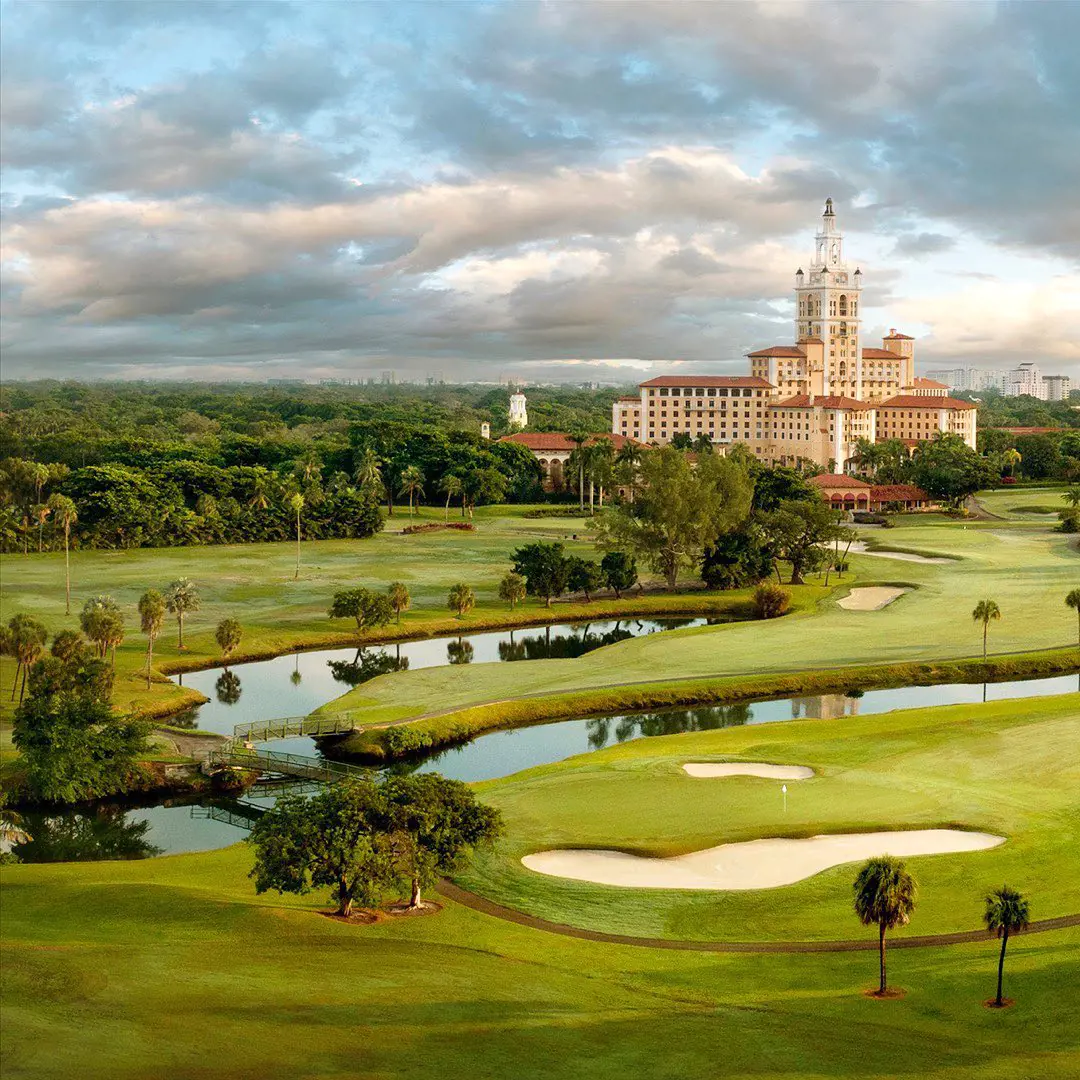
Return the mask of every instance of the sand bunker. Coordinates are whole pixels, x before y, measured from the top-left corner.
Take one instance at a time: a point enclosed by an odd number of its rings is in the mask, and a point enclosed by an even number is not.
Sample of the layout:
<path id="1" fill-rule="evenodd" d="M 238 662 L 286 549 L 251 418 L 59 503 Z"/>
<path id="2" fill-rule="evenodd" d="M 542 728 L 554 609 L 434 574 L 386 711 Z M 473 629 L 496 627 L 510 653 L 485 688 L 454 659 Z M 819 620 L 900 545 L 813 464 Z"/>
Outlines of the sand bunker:
<path id="1" fill-rule="evenodd" d="M 781 780 L 800 780 L 814 777 L 814 771 L 810 768 L 803 766 L 780 765 L 761 763 L 733 762 L 729 763 L 688 763 L 683 765 L 684 771 L 691 776 L 705 778 L 740 776 L 748 776 Z"/>
<path id="2" fill-rule="evenodd" d="M 918 830 L 820 836 L 803 839 L 775 838 L 728 844 L 672 858 L 648 858 L 611 850 L 557 850 L 540 852 L 525 856 L 521 861 L 527 868 L 546 875 L 605 885 L 635 888 L 682 889 L 736 891 L 777 887 L 795 883 L 835 866 L 879 855 L 910 856 L 977 851 L 999 846 L 1005 839 L 989 834 L 948 829 Z"/>
<path id="3" fill-rule="evenodd" d="M 853 588 L 848 595 L 837 601 L 838 605 L 846 610 L 857 611 L 876 611 L 886 607 L 910 589 L 899 587 L 874 586 Z"/>
<path id="4" fill-rule="evenodd" d="M 861 541 L 852 541 L 849 552 L 864 555 L 925 564 L 942 564 L 951 563 L 956 560 L 944 557 L 930 557 L 907 552 L 884 550 L 869 550 L 865 542 Z"/>

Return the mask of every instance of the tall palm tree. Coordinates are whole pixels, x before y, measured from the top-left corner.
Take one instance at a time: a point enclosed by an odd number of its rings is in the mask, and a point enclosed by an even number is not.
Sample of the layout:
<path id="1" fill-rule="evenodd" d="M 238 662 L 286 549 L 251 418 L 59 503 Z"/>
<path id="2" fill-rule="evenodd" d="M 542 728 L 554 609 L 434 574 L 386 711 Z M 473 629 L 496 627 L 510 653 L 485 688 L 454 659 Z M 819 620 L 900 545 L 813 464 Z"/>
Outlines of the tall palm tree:
<path id="1" fill-rule="evenodd" d="M 407 494 L 409 498 L 409 507 L 410 517 L 414 516 L 414 496 L 419 503 L 419 496 L 423 494 L 424 476 L 417 465 L 409 465 L 401 473 L 401 485 L 399 493 L 403 495 Z"/>
<path id="2" fill-rule="evenodd" d="M 178 648 L 183 650 L 183 629 L 184 619 L 187 613 L 198 610 L 200 606 L 200 599 L 196 585 L 189 579 L 184 576 L 172 582 L 168 587 L 165 595 L 166 605 L 169 612 L 176 615 L 178 622 Z"/>
<path id="3" fill-rule="evenodd" d="M 1002 616 L 1001 610 L 995 601 L 991 599 L 984 599 L 979 602 L 972 613 L 973 621 L 983 623 L 983 658 L 987 657 L 987 638 L 989 622 L 993 620 L 1000 620 Z"/>
<path id="4" fill-rule="evenodd" d="M 298 580 L 300 565 L 301 533 L 301 513 L 305 504 L 304 496 L 298 492 L 293 492 L 288 499 L 288 505 L 291 511 L 295 514 L 296 530 L 296 563 L 294 576 L 294 580 Z"/>
<path id="5" fill-rule="evenodd" d="M 354 474 L 354 478 L 359 487 L 366 492 L 381 492 L 383 484 L 382 477 L 382 464 L 378 455 L 372 448 L 368 447 L 363 451 Z"/>
<path id="6" fill-rule="evenodd" d="M 1008 448 L 1003 452 L 1002 457 L 1003 464 L 1008 468 L 1010 476 L 1015 476 L 1016 468 L 1022 461 L 1022 456 L 1019 451 L 1014 448 Z"/>
<path id="7" fill-rule="evenodd" d="M 65 566 L 65 613 L 70 615 L 70 599 L 71 589 L 70 566 L 70 534 L 72 525 L 78 520 L 75 504 L 70 498 L 55 492 L 48 501 L 56 520 L 61 524 L 64 534 Z"/>
<path id="8" fill-rule="evenodd" d="M 123 615 L 116 601 L 109 595 L 100 595 L 90 598 L 86 601 L 80 614 L 80 625 L 87 638 L 97 646 L 99 658 L 104 659 L 111 648 L 114 666 L 116 649 L 124 637 L 124 624 Z"/>
<path id="9" fill-rule="evenodd" d="M 387 593 L 391 604 L 396 614 L 396 622 L 400 624 L 402 611 L 408 609 L 411 603 L 411 597 L 407 586 L 402 582 L 392 582 L 388 588 Z"/>
<path id="10" fill-rule="evenodd" d="M 989 931 L 997 935 L 1001 940 L 998 969 L 997 992 L 994 1004 L 999 1008 L 1003 1005 L 1002 988 L 1004 963 L 1007 944 L 1010 933 L 1025 930 L 1029 924 L 1029 902 L 1021 893 L 1004 884 L 1000 889 L 992 890 L 985 899 L 984 921 Z"/>
<path id="11" fill-rule="evenodd" d="M 33 516 L 38 524 L 38 554 L 42 553 L 43 549 L 43 531 L 45 523 L 52 511 L 51 506 L 47 503 L 38 503 L 33 506 L 32 511 Z"/>
<path id="12" fill-rule="evenodd" d="M 252 482 L 252 493 L 247 505 L 252 509 L 265 510 L 269 506 L 270 500 L 268 477 L 260 473 L 256 474 Z"/>
<path id="13" fill-rule="evenodd" d="M 164 621 L 167 609 L 165 598 L 155 589 L 149 589 L 143 594 L 138 603 L 142 632 L 147 636 L 146 681 L 147 689 L 150 689 L 153 646 L 156 639 L 160 634 Z"/>
<path id="14" fill-rule="evenodd" d="M 464 489 L 462 479 L 453 473 L 447 473 L 439 481 L 439 490 L 446 494 L 446 501 L 444 513 L 444 521 L 448 521 L 449 506 L 452 498 L 462 495 Z"/>
<path id="15" fill-rule="evenodd" d="M 605 490 L 610 487 L 613 479 L 615 453 L 613 444 L 609 438 L 598 438 L 588 449 L 588 456 L 590 487 L 590 508 L 592 508 L 593 484 L 599 489 L 599 504 L 603 508 Z"/>
<path id="16" fill-rule="evenodd" d="M 1071 590 L 1067 595 L 1065 599 L 1066 606 L 1076 610 L 1078 617 L 1078 631 L 1080 631 L 1080 587 Z"/>
<path id="17" fill-rule="evenodd" d="M 584 483 L 588 456 L 584 448 L 590 437 L 587 433 L 578 430 L 568 434 L 569 439 L 574 445 L 575 449 L 571 453 L 567 462 L 567 468 L 578 473 L 579 502 L 580 509 L 584 512 Z"/>
<path id="18" fill-rule="evenodd" d="M 48 636 L 44 624 L 30 616 L 23 614 L 16 614 L 9 620 L 7 632 L 4 636 L 4 651 L 15 657 L 17 665 L 10 699 L 14 700 L 16 688 L 19 684 L 19 677 L 21 672 L 22 679 L 19 695 L 20 703 L 24 698 L 29 667 L 37 660 L 44 648 Z"/>
<path id="19" fill-rule="evenodd" d="M 627 441 L 616 455 L 615 462 L 618 477 L 625 483 L 629 491 L 630 503 L 634 503 L 639 471 L 642 458 L 642 448 L 637 442 Z"/>
<path id="20" fill-rule="evenodd" d="M 864 925 L 877 925 L 879 929 L 879 958 L 880 970 L 879 995 L 887 991 L 886 957 L 886 931 L 908 923 L 916 902 L 917 885 L 901 860 L 887 855 L 869 859 L 862 867 L 853 885 L 855 913 Z"/>

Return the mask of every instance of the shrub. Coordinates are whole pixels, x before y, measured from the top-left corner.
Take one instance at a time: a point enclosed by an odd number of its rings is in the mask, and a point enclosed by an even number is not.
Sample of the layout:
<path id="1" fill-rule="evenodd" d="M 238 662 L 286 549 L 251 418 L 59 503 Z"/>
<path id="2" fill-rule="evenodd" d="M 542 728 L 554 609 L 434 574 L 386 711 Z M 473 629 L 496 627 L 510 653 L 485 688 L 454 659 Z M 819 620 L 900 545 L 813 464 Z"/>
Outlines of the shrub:
<path id="1" fill-rule="evenodd" d="M 402 529 L 402 534 L 409 535 L 444 530 L 475 531 L 475 525 L 468 522 L 450 522 L 446 523 L 430 522 L 421 524 L 410 525 Z"/>
<path id="2" fill-rule="evenodd" d="M 1080 509 L 1075 508 L 1071 508 L 1059 512 L 1060 523 L 1056 530 L 1063 533 L 1075 533 L 1080 532 Z"/>
<path id="3" fill-rule="evenodd" d="M 754 608 L 756 616 L 763 619 L 776 618 L 786 613 L 790 606 L 790 592 L 775 584 L 767 583 L 758 586 L 754 594 Z"/>

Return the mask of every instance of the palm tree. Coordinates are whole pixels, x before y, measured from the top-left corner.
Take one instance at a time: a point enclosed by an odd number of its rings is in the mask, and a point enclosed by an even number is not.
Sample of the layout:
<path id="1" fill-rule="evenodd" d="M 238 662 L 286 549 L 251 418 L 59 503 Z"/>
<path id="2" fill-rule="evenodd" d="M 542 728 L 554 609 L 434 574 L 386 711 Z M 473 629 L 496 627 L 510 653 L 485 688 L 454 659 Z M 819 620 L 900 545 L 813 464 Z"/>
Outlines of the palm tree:
<path id="1" fill-rule="evenodd" d="M 269 506 L 270 499 L 269 494 L 269 485 L 267 477 L 261 471 L 255 475 L 252 483 L 252 494 L 248 502 L 248 506 L 253 509 L 264 510 Z"/>
<path id="2" fill-rule="evenodd" d="M 6 793 L 0 793 L 0 846 L 6 849 L 32 841 L 33 837 L 24 827 L 24 820 L 20 814 L 6 807 Z"/>
<path id="3" fill-rule="evenodd" d="M 616 455 L 615 462 L 618 477 L 626 483 L 630 496 L 630 503 L 633 504 L 635 497 L 639 470 L 642 458 L 642 447 L 635 442 L 627 441 Z"/>
<path id="4" fill-rule="evenodd" d="M 104 659 L 111 647 L 114 666 L 116 648 L 124 639 L 124 622 L 122 612 L 114 599 L 106 594 L 88 598 L 80 614 L 80 626 L 87 638 L 97 646 L 99 658 Z"/>
<path id="5" fill-rule="evenodd" d="M 408 609 L 411 603 L 411 599 L 409 591 L 406 585 L 401 582 L 394 582 L 387 588 L 388 596 L 391 604 L 396 614 L 397 623 L 400 624 L 402 611 Z"/>
<path id="6" fill-rule="evenodd" d="M 380 492 L 383 485 L 382 481 L 381 462 L 377 454 L 372 448 L 368 447 L 363 451 L 354 474 L 354 478 L 359 487 L 366 492 Z"/>
<path id="7" fill-rule="evenodd" d="M 444 521 L 448 521 L 449 506 L 452 498 L 462 495 L 464 489 L 462 479 L 454 473 L 447 473 L 440 480 L 438 486 L 440 491 L 446 493 L 446 500 L 444 516 Z"/>
<path id="8" fill-rule="evenodd" d="M 917 885 L 901 860 L 886 855 L 869 859 L 862 867 L 853 885 L 855 912 L 865 926 L 877 924 L 879 931 L 880 980 L 878 994 L 884 994 L 887 990 L 886 961 L 886 930 L 908 924 L 916 903 Z"/>
<path id="9" fill-rule="evenodd" d="M 417 465 L 409 465 L 401 473 L 401 485 L 399 493 L 403 495 L 407 494 L 409 498 L 409 505 L 410 517 L 414 516 L 414 496 L 419 503 L 419 496 L 423 494 L 424 476 Z"/>
<path id="10" fill-rule="evenodd" d="M 1080 623 L 1080 588 L 1073 588 L 1067 595 L 1064 602 L 1067 606 L 1076 610 L 1078 617 L 1078 623 Z"/>
<path id="11" fill-rule="evenodd" d="M 463 616 L 475 606 L 475 593 L 469 585 L 462 583 L 454 585 L 450 590 L 448 597 L 448 608 L 456 611 L 459 618 Z"/>
<path id="12" fill-rule="evenodd" d="M 154 642 L 161 632 L 167 608 L 165 598 L 155 589 L 149 589 L 143 594 L 138 603 L 142 631 L 148 638 L 146 665 L 146 678 L 147 690 L 151 685 L 152 654 Z"/>
<path id="13" fill-rule="evenodd" d="M 32 514 L 38 524 L 38 554 L 42 553 L 43 549 L 43 531 L 45 523 L 51 513 L 51 506 L 47 503 L 41 503 L 33 505 Z"/>
<path id="14" fill-rule="evenodd" d="M 1067 502 L 1072 508 L 1080 508 L 1080 487 L 1072 487 L 1061 496 L 1062 500 Z"/>
<path id="15" fill-rule="evenodd" d="M 1001 1008 L 1003 1004 L 1002 990 L 1004 961 L 1008 939 L 1011 932 L 1023 931 L 1029 925 L 1029 903 L 1021 893 L 1004 885 L 999 889 L 992 890 L 985 899 L 984 921 L 988 930 L 1001 938 L 1001 946 L 998 969 L 997 992 L 994 1005 Z"/>
<path id="16" fill-rule="evenodd" d="M 605 490 L 611 485 L 613 477 L 615 452 L 613 444 L 609 438 L 598 438 L 588 449 L 588 457 L 590 488 L 590 510 L 592 510 L 594 485 L 599 488 L 599 504 L 603 508 Z"/>
<path id="17" fill-rule="evenodd" d="M 1002 461 L 1008 469 L 1010 476 L 1015 476 L 1016 467 L 1022 462 L 1022 456 L 1019 451 L 1014 448 L 1007 448 L 1002 455 Z"/>
<path id="18" fill-rule="evenodd" d="M 575 448 L 571 453 L 567 461 L 567 469 L 578 472 L 579 502 L 579 508 L 584 512 L 584 483 L 588 456 L 585 450 L 585 445 L 591 436 L 579 430 L 568 434 L 568 438 L 574 444 Z"/>
<path id="19" fill-rule="evenodd" d="M 215 631 L 215 639 L 222 652 L 226 667 L 230 655 L 240 644 L 243 631 L 240 623 L 235 617 L 227 617 L 220 621 Z"/>
<path id="20" fill-rule="evenodd" d="M 183 640 L 183 626 L 186 613 L 199 610 L 200 600 L 196 586 L 189 578 L 183 577 L 176 580 L 170 584 L 165 594 L 166 604 L 169 612 L 176 615 L 178 622 L 178 649 L 184 649 Z"/>
<path id="21" fill-rule="evenodd" d="M 991 620 L 1000 620 L 1002 616 L 1001 610 L 995 601 L 991 599 L 984 599 L 979 602 L 972 613 L 973 621 L 983 623 L 983 656 L 985 661 L 987 654 L 987 643 L 988 625 Z"/>
<path id="22" fill-rule="evenodd" d="M 4 638 L 4 651 L 16 658 L 17 665 L 10 699 L 14 700 L 16 688 L 19 684 L 19 677 L 21 672 L 22 680 L 19 695 L 20 703 L 24 697 L 29 667 L 37 660 L 44 648 L 48 636 L 44 624 L 30 616 L 23 614 L 16 614 L 10 619 Z"/>
<path id="23" fill-rule="evenodd" d="M 78 521 L 75 503 L 69 497 L 56 493 L 49 498 L 49 505 L 56 519 L 62 526 L 64 533 L 66 602 L 65 613 L 70 615 L 70 533 L 72 525 Z"/>
<path id="24" fill-rule="evenodd" d="M 294 576 L 294 580 L 298 580 L 300 565 L 301 525 L 301 513 L 305 504 L 304 496 L 298 492 L 293 492 L 288 499 L 288 505 L 291 511 L 295 513 L 296 529 L 296 564 Z"/>
<path id="25" fill-rule="evenodd" d="M 517 603 L 522 601 L 526 594 L 526 581 L 521 575 L 514 572 L 509 572 L 502 579 L 499 586 L 499 598 L 509 603 L 513 611 Z"/>

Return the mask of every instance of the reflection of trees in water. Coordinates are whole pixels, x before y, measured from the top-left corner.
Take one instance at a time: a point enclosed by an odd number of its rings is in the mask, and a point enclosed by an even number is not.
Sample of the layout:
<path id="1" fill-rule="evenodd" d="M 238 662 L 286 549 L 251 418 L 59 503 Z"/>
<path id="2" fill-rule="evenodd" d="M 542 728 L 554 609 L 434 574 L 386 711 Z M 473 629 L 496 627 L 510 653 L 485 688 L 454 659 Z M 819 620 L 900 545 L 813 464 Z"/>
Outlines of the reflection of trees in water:
<path id="1" fill-rule="evenodd" d="M 512 661 L 557 658 L 573 658 L 581 656 L 597 648 L 635 637 L 634 633 L 616 624 L 615 628 L 603 634 L 590 633 L 587 626 L 582 634 L 551 635 L 549 631 L 541 636 L 529 636 L 498 643 L 498 652 L 500 661 Z"/>
<path id="2" fill-rule="evenodd" d="M 716 729 L 747 724 L 753 717 L 752 707 L 745 702 L 726 706 L 716 706 L 682 710 L 673 710 L 595 719 L 587 722 L 587 735 L 590 748 L 597 749 L 606 745 L 611 741 L 622 742 L 639 737 L 648 737 Z"/>
<path id="3" fill-rule="evenodd" d="M 409 657 L 394 656 L 383 650 L 374 651 L 358 650 L 353 661 L 328 661 L 328 665 L 335 680 L 351 686 L 355 686 L 383 674 L 409 669 Z"/>
<path id="4" fill-rule="evenodd" d="M 215 683 L 215 688 L 217 699 L 220 703 L 228 705 L 236 704 L 240 698 L 242 691 L 239 677 L 233 672 L 226 669 L 218 678 Z"/>
<path id="5" fill-rule="evenodd" d="M 19 858 L 26 862 L 44 862 L 141 859 L 160 854 L 162 849 L 145 840 L 151 822 L 125 819 L 128 809 L 123 806 L 104 804 L 91 808 L 58 812 L 30 811 L 24 814 L 33 840 L 18 849 Z"/>
<path id="6" fill-rule="evenodd" d="M 447 643 L 447 660 L 450 665 L 459 665 L 470 664 L 474 657 L 474 647 L 470 642 L 460 639 Z"/>

